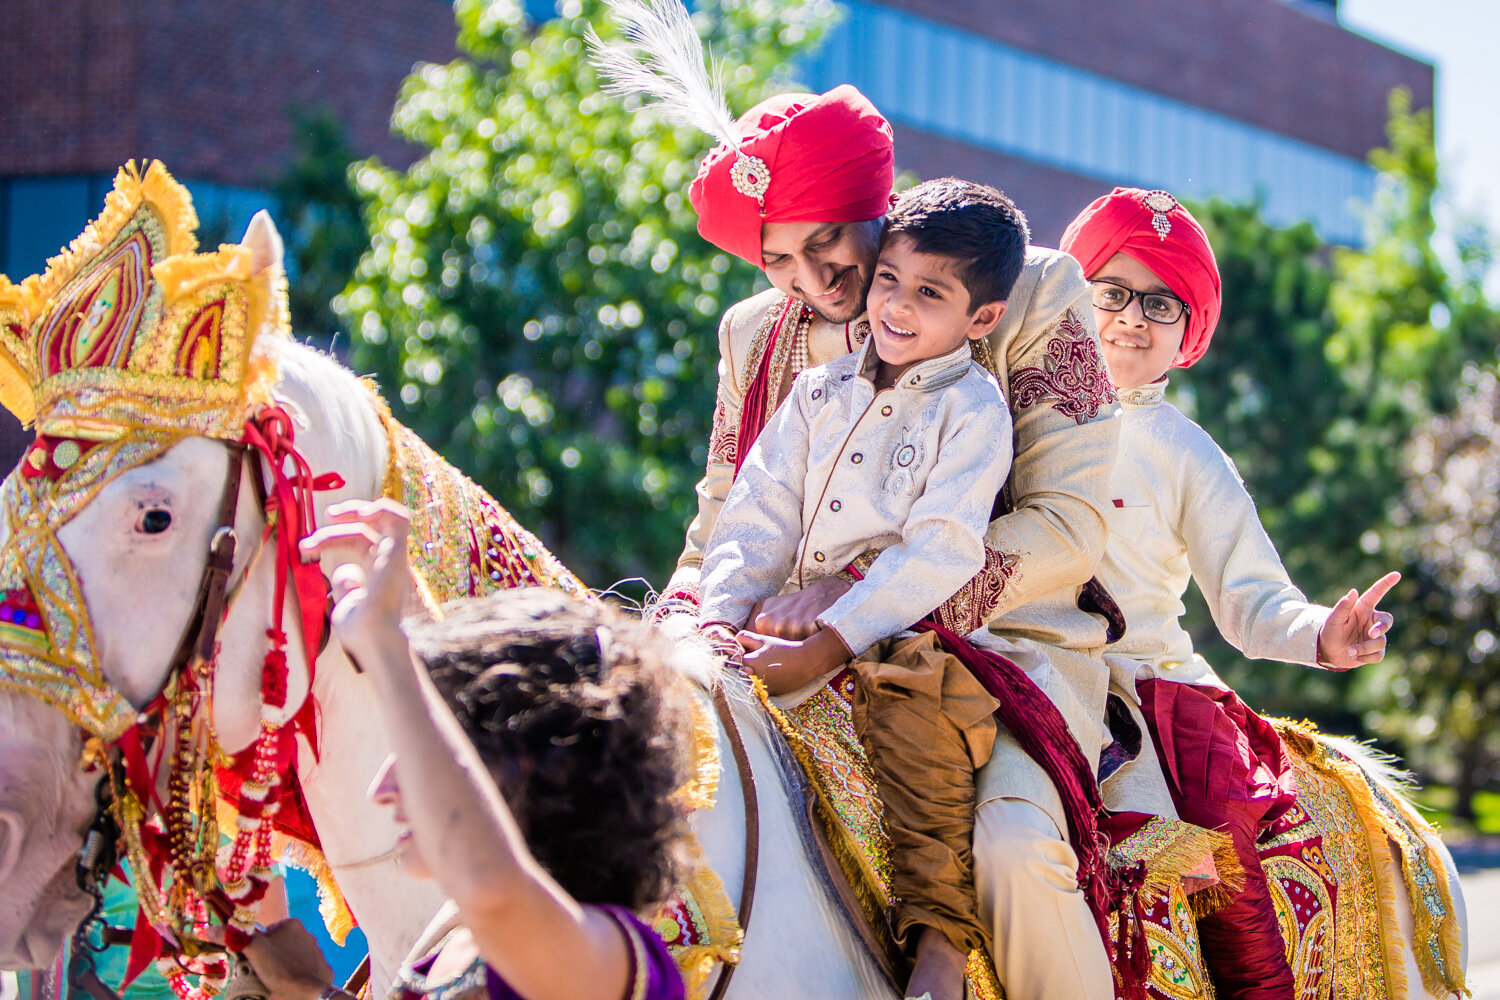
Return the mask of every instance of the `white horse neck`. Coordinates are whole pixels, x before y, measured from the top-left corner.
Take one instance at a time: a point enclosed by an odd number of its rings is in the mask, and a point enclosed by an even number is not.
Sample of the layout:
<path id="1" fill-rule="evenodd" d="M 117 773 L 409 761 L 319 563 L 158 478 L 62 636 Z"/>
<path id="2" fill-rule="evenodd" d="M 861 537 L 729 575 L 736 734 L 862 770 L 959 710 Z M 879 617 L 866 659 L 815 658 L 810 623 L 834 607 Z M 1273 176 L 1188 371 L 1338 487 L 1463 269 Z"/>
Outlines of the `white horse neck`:
<path id="1" fill-rule="evenodd" d="M 371 957 L 373 995 L 383 995 L 400 963 L 444 899 L 437 883 L 410 878 L 399 866 L 393 853 L 398 830 L 388 808 L 371 803 L 366 791 L 393 747 L 383 725 L 372 684 L 358 675 L 335 641 L 330 642 L 318 658 L 312 692 L 319 706 L 319 753 L 315 760 L 308 745 L 301 746 L 298 771 L 305 799 L 336 882 L 367 938 Z M 318 521 L 323 523 L 328 505 L 349 498 L 374 499 L 382 494 L 389 446 L 371 394 L 347 369 L 301 345 L 281 343 L 272 346 L 282 373 L 275 396 L 296 422 L 296 444 L 315 475 L 333 471 L 345 480 L 342 488 L 317 495 Z"/>

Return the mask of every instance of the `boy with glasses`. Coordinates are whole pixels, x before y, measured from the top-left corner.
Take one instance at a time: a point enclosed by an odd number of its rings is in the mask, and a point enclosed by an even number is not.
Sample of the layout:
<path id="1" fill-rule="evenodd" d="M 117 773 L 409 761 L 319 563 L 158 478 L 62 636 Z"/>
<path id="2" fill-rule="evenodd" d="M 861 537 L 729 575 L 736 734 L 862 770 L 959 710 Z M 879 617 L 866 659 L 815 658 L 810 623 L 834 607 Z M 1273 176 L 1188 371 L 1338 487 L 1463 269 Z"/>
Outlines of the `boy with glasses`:
<path id="1" fill-rule="evenodd" d="M 1275 730 L 1240 701 L 1198 653 L 1180 622 L 1189 576 L 1197 581 L 1221 634 L 1246 655 L 1341 670 L 1381 660 L 1393 617 L 1375 606 L 1400 577 L 1389 573 L 1361 595 L 1352 589 L 1331 609 L 1311 604 L 1290 580 L 1231 461 L 1204 431 L 1163 399 L 1170 368 L 1191 366 L 1207 350 L 1221 307 L 1220 277 L 1211 247 L 1197 221 L 1166 192 L 1119 188 L 1092 203 L 1066 230 L 1061 248 L 1077 257 L 1089 279 L 1105 358 L 1123 406 L 1120 446 L 1111 480 L 1110 537 L 1099 577 L 1124 611 L 1128 630 L 1105 654 L 1119 688 L 1137 691 L 1181 819 L 1229 834 L 1245 874 L 1244 886 L 1222 908 L 1198 920 L 1205 962 L 1221 997 L 1237 1000 L 1283 1000 L 1294 993 L 1294 982 L 1256 846 L 1257 834 L 1293 805 L 1296 793 L 1286 753 Z"/>

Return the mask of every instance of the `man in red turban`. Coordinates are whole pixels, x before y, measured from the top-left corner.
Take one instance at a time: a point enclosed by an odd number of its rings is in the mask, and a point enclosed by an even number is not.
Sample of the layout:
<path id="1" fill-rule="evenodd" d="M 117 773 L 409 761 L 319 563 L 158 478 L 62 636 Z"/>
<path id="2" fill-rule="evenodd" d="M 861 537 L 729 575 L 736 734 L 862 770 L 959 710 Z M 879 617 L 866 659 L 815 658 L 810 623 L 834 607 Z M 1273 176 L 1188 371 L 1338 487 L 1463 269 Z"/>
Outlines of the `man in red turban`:
<path id="1" fill-rule="evenodd" d="M 1362 595 L 1353 590 L 1332 609 L 1311 604 L 1291 582 L 1232 463 L 1206 432 L 1165 401 L 1166 373 L 1173 367 L 1189 367 L 1204 353 L 1213 334 L 1221 306 L 1220 278 L 1212 249 L 1196 219 L 1167 192 L 1118 188 L 1090 204 L 1066 230 L 1062 248 L 1076 256 L 1092 282 L 1092 298 L 1110 372 L 1123 404 L 1119 452 L 1111 478 L 1111 536 L 1099 574 L 1131 626 L 1106 656 L 1116 678 L 1132 678 L 1180 818 L 1228 834 L 1245 875 L 1243 889 L 1216 888 L 1218 909 L 1197 921 L 1205 959 L 1220 996 L 1230 1000 L 1279 1000 L 1294 994 L 1295 983 L 1256 843 L 1259 835 L 1293 806 L 1296 792 L 1286 752 L 1275 729 L 1241 702 L 1197 652 L 1179 617 L 1189 578 L 1195 579 L 1223 635 L 1246 655 L 1343 670 L 1382 659 L 1392 617 L 1375 606 L 1400 577 L 1389 573 Z"/>
<path id="2" fill-rule="evenodd" d="M 698 485 L 698 512 L 660 608 L 694 608 L 702 553 L 744 455 L 801 372 L 858 348 L 871 333 L 863 302 L 875 265 L 893 177 L 892 129 L 856 89 L 843 85 L 821 96 L 785 95 L 761 103 L 705 159 L 689 193 L 703 237 L 764 269 L 773 288 L 729 308 L 719 328 L 720 380 L 705 477 Z M 1007 512 L 992 523 L 987 539 L 987 567 L 936 616 L 959 636 L 988 627 L 986 647 L 1018 662 L 1056 704 L 1092 768 L 1110 736 L 1104 728 L 1107 669 L 1098 657 L 1111 623 L 1083 607 L 1104 541 L 1104 499 L 1116 441 L 1116 401 L 1102 361 L 1085 283 L 1074 260 L 1054 250 L 1033 248 L 985 353 L 1013 412 L 1015 447 Z M 973 877 L 997 970 L 1012 1000 L 1063 996 L 1104 1000 L 1114 995 L 1109 958 L 1077 880 L 1079 861 L 1067 840 L 1064 808 L 1048 776 L 1003 727 L 993 757 L 977 777 Z M 748 629 L 797 640 L 817 630 L 817 618 L 850 586 L 833 565 L 828 575 L 804 590 L 766 601 Z M 1172 808 L 1150 747 L 1142 759 L 1128 763 L 1102 785 L 1110 807 L 1169 814 Z M 785 717 L 820 747 L 847 745 L 853 729 L 819 707 L 848 702 L 819 683 Z M 843 759 L 833 769 L 862 766 Z"/>

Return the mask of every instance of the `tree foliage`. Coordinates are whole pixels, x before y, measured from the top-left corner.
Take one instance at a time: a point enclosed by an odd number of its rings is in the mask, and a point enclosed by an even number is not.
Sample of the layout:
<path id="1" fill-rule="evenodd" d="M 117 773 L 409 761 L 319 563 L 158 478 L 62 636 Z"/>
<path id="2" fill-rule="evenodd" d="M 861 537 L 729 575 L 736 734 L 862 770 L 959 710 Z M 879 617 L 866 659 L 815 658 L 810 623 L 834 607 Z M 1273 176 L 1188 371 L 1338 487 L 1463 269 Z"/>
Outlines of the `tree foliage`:
<path id="1" fill-rule="evenodd" d="M 324 109 L 293 113 L 294 154 L 290 162 L 272 186 L 278 227 L 285 243 L 289 282 L 289 303 L 293 330 L 302 336 L 330 339 L 341 325 L 333 309 L 333 300 L 346 287 L 368 241 L 361 216 L 362 202 L 348 180 L 348 170 L 355 157 L 342 124 L 333 113 Z"/>
<path id="2" fill-rule="evenodd" d="M 710 139 L 628 110 L 632 102 L 601 95 L 582 44 L 589 23 L 607 38 L 612 34 L 602 1 L 566 0 L 558 18 L 533 26 L 513 0 L 457 0 L 459 58 L 445 65 L 421 65 L 402 87 L 394 118 L 396 132 L 429 151 L 404 173 L 367 161 L 353 171 L 365 207 L 370 244 L 339 306 L 354 336 L 356 365 L 376 373 L 398 417 L 488 488 L 595 586 L 630 574 L 666 577 L 695 506 L 693 484 L 701 476 L 715 391 L 718 317 L 727 305 L 755 290 L 758 271 L 699 240 L 685 190 Z M 739 112 L 785 84 L 771 77 L 820 36 L 833 14 L 829 0 L 713 0 L 699 4 L 694 20 L 724 65 L 729 106 Z"/>
<path id="3" fill-rule="evenodd" d="M 1405 452 L 1408 484 L 1394 518 L 1410 571 L 1409 622 L 1398 669 L 1377 673 L 1380 709 L 1372 716 L 1378 730 L 1408 745 L 1422 766 L 1457 784 L 1459 815 L 1472 819 L 1472 794 L 1491 780 L 1500 755 L 1500 583 L 1500 387 L 1494 368 L 1471 365 L 1464 371 L 1456 407 L 1450 415 L 1431 418 L 1418 428 Z"/>

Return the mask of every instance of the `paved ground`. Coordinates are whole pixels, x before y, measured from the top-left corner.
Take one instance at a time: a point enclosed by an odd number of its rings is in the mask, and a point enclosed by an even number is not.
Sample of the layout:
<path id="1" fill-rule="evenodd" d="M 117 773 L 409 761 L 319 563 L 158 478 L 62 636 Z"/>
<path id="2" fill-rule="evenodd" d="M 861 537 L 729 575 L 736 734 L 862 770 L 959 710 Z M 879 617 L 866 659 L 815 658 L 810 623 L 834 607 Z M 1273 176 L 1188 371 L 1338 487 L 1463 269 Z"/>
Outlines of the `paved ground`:
<path id="1" fill-rule="evenodd" d="M 1467 907 L 1470 945 L 1469 985 L 1473 992 L 1473 1000 L 1500 1000 L 1500 868 L 1461 874 L 1461 882 Z"/>

